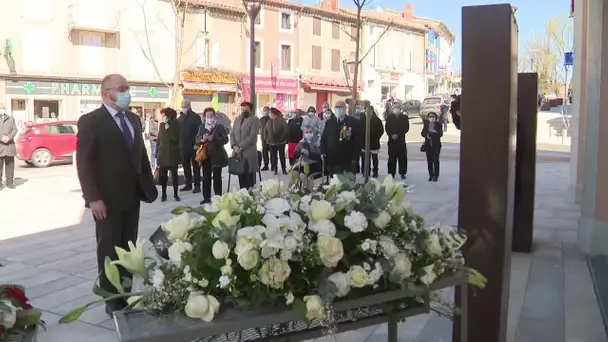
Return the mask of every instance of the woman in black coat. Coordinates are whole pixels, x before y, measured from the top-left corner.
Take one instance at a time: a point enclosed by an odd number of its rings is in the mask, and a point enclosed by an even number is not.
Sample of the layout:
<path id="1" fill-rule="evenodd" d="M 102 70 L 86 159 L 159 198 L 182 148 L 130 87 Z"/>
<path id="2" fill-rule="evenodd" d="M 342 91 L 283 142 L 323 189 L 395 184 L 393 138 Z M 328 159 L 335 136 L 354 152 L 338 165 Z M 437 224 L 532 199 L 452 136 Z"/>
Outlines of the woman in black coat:
<path id="1" fill-rule="evenodd" d="M 178 114 L 173 108 L 165 108 L 161 110 L 162 122 L 159 129 L 157 143 L 156 156 L 159 169 L 159 179 L 162 191 L 161 202 L 165 202 L 167 198 L 168 172 L 171 171 L 172 182 L 174 193 L 174 200 L 180 201 L 178 194 L 178 167 L 182 162 L 182 154 L 180 148 L 180 124 L 176 118 Z"/>
<path id="2" fill-rule="evenodd" d="M 441 138 L 443 133 L 442 129 L 442 125 L 438 120 L 436 114 L 430 113 L 428 116 L 428 120 L 424 121 L 423 128 L 421 134 L 424 139 L 424 149 L 426 153 L 429 176 L 428 181 L 432 181 L 437 182 L 439 175 L 439 158 L 441 147 Z"/>
<path id="3" fill-rule="evenodd" d="M 380 118 L 377 116 L 373 107 L 369 106 L 365 108 L 365 113 L 361 117 L 362 135 L 361 163 L 360 170 L 362 174 L 364 174 L 365 152 L 366 119 L 367 115 L 371 115 L 370 132 L 370 172 L 373 178 L 378 178 L 379 164 L 378 154 L 381 147 L 380 140 L 384 133 L 384 126 Z"/>
<path id="4" fill-rule="evenodd" d="M 204 110 L 205 119 L 203 124 L 200 128 L 196 138 L 197 144 L 207 144 L 207 158 L 201 163 L 202 167 L 202 186 L 203 200 L 200 204 L 210 203 L 211 199 L 211 185 L 213 179 L 213 189 L 215 195 L 222 195 L 222 169 L 228 165 L 228 156 L 224 147 L 229 141 L 228 129 L 221 124 L 217 119 L 215 110 L 211 107 Z"/>

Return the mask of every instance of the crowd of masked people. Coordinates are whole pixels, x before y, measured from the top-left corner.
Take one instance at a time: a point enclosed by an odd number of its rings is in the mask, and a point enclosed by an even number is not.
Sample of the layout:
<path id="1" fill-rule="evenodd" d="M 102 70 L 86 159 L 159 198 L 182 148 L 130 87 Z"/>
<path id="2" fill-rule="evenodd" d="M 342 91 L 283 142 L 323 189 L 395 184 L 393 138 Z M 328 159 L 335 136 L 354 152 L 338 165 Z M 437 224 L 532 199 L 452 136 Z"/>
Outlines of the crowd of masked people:
<path id="1" fill-rule="evenodd" d="M 337 101 L 333 108 L 326 102 L 319 110 L 311 106 L 306 111 L 296 110 L 285 114 L 275 107 L 264 107 L 260 118 L 256 117 L 253 105 L 249 102 L 240 103 L 240 113 L 232 124 L 226 115 L 209 107 L 199 114 L 192 110 L 190 101 L 184 99 L 180 113 L 171 108 L 161 109 L 161 123 L 153 116 L 146 124 L 146 133 L 151 149 L 151 164 L 156 170 L 161 188 L 161 201 L 166 201 L 170 174 L 174 200 L 180 201 L 179 192 L 203 193 L 202 204 L 209 203 L 213 194 L 218 195 L 222 193 L 222 169 L 228 166 L 231 157 L 239 156 L 246 165 L 247 171 L 238 175 L 240 188 L 252 188 L 255 184 L 255 174 L 259 171 L 271 171 L 275 175 L 288 173 L 288 167 L 297 169 L 304 163 L 308 164 L 312 173 L 329 175 L 345 173 L 364 173 L 366 117 L 370 115 L 370 176 L 377 178 L 379 173 L 379 155 L 382 135 L 387 134 L 388 155 L 387 170 L 390 175 L 406 179 L 408 167 L 406 136 L 410 128 L 409 118 L 403 104 L 397 100 L 387 101 L 385 107 L 385 124 L 367 100 L 357 107 L 354 115 L 348 115 L 347 102 Z M 439 159 L 443 129 L 441 118 L 431 113 L 424 122 L 421 134 L 425 140 L 419 149 L 426 154 L 430 182 L 439 179 Z M 452 104 L 454 123 L 459 129 L 459 96 Z M 185 184 L 180 190 L 177 171 L 182 164 L 184 172 Z M 260 153 L 257 148 L 258 134 L 261 138 L 262 146 Z M 205 148 L 204 158 L 200 159 L 199 152 L 203 144 Z M 226 148 L 227 143 L 232 148 L 232 156 L 227 155 Z"/>

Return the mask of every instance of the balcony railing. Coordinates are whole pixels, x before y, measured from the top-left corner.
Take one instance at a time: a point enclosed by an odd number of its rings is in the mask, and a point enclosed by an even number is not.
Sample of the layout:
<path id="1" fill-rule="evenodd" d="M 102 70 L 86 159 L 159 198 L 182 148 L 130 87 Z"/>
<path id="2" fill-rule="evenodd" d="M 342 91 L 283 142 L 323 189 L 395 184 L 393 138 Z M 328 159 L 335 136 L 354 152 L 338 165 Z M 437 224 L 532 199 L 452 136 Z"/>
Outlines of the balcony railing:
<path id="1" fill-rule="evenodd" d="M 115 6 L 111 5 L 114 1 L 94 0 L 74 0 L 68 7 L 68 24 L 70 29 L 114 33 L 120 32 L 120 11 Z"/>

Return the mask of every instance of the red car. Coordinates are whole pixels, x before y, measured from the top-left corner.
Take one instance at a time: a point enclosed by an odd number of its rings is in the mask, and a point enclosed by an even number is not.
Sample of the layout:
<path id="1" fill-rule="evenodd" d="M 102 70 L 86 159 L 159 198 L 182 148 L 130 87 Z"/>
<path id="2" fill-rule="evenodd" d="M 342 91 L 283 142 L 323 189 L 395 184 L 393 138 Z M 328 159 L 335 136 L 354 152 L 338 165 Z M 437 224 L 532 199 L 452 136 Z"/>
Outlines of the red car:
<path id="1" fill-rule="evenodd" d="M 73 154 L 76 150 L 77 139 L 76 135 L 77 131 L 77 121 L 59 121 L 30 125 L 18 136 L 16 144 L 17 150 L 17 158 L 26 162 L 28 165 L 38 167 L 49 167 L 53 162 L 60 161 L 71 161 Z"/>

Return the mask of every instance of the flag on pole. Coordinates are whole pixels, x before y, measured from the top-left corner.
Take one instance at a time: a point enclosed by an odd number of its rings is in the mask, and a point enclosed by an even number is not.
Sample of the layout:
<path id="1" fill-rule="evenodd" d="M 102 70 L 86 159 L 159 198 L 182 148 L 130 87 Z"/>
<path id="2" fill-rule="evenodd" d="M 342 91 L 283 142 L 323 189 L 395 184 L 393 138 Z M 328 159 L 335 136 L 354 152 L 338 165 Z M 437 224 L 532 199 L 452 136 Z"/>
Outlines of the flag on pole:
<path id="1" fill-rule="evenodd" d="M 219 103 L 218 92 L 214 93 L 212 100 L 212 108 L 217 111 L 219 107 Z"/>

